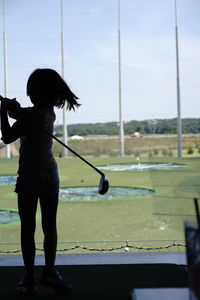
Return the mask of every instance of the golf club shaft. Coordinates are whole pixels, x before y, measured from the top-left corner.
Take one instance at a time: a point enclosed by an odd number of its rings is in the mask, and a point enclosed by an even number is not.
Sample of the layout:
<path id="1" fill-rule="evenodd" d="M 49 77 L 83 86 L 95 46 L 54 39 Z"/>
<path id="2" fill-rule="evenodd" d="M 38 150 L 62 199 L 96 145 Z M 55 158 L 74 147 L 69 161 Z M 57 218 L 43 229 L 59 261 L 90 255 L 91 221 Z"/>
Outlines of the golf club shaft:
<path id="1" fill-rule="evenodd" d="M 78 157 L 87 164 L 91 167 L 102 176 L 105 174 L 102 172 L 97 168 L 81 156 L 68 146 L 65 144 L 60 140 L 45 129 L 43 127 L 43 131 L 44 131 L 50 136 L 54 139 L 64 147 L 66 148 L 76 156 Z"/>
<path id="2" fill-rule="evenodd" d="M 45 129 L 43 127 L 43 131 L 44 131 L 50 136 L 54 139 L 64 147 L 66 148 L 76 156 L 78 157 L 87 164 L 91 167 L 102 176 L 104 176 L 104 173 L 102 172 L 97 168 L 81 156 L 68 146 L 65 144 L 60 140 Z M 4 100 L 4 99 L 0 94 L 0 100 Z"/>

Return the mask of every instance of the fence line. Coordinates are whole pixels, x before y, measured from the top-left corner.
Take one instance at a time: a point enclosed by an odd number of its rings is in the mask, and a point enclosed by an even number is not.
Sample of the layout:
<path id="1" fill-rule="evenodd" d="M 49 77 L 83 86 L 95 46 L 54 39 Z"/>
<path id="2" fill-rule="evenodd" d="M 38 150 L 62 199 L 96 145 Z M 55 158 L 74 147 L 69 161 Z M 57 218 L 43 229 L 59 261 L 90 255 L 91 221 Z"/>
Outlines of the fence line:
<path id="1" fill-rule="evenodd" d="M 83 242 L 77 241 L 65 241 L 58 243 L 61 244 L 74 244 L 74 246 L 57 249 L 57 252 L 64 252 L 73 251 L 78 249 L 93 252 L 110 252 L 122 250 L 127 252 L 131 250 L 148 251 L 156 251 L 165 250 L 176 247 L 187 247 L 185 242 L 186 241 L 173 239 L 174 240 L 136 240 L 114 241 L 81 241 Z M 100 244 L 100 243 L 104 244 L 109 243 L 120 243 L 120 245 L 119 246 L 107 247 L 95 247 L 83 246 L 86 244 Z M 8 250 L 4 250 L 0 249 L 0 254 L 11 254 L 20 253 L 22 249 Z M 1 241 L 0 246 L 7 245 L 19 245 L 19 243 L 10 243 L 2 242 Z M 150 243 L 157 244 L 157 246 L 144 246 L 145 243 Z M 36 247 L 36 251 L 43 252 L 44 250 L 45 249 Z M 163 245 L 158 245 L 162 243 L 166 243 Z M 140 245 L 141 242 L 144 245 Z M 40 244 L 42 243 L 38 243 L 36 244 Z"/>

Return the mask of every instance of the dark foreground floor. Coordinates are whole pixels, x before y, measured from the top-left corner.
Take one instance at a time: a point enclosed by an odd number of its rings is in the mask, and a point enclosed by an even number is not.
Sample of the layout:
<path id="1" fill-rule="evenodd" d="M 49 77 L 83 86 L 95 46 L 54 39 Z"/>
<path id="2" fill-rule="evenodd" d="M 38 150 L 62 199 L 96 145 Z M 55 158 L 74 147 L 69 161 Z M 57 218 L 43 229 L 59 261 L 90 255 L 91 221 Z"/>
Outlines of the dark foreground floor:
<path id="1" fill-rule="evenodd" d="M 68 281 L 72 284 L 73 288 L 72 293 L 65 295 L 58 295 L 52 289 L 39 286 L 38 292 L 37 296 L 27 298 L 17 293 L 15 289 L 17 282 L 23 277 L 23 268 L 20 256 L 0 256 L 0 300 L 14 299 L 47 299 L 92 300 L 130 300 L 132 292 L 134 288 L 175 287 L 187 287 L 187 276 L 185 258 L 184 253 L 163 253 L 139 254 L 73 254 L 59 255 L 57 259 L 57 268 Z M 43 266 L 42 256 L 37 256 L 36 265 L 36 274 L 39 279 Z"/>

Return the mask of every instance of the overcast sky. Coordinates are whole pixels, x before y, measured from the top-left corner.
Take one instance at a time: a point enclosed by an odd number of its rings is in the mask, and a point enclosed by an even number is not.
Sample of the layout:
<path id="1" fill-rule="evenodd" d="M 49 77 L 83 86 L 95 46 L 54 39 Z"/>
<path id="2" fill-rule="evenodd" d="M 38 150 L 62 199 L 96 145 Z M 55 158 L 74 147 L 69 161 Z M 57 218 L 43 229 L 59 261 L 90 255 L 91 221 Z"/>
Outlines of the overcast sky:
<path id="1" fill-rule="evenodd" d="M 174 0 L 121 0 L 121 40 L 122 110 L 123 120 L 134 120 L 168 118 L 173 118 L 177 116 L 176 85 L 175 19 L 174 14 Z M 67 114 L 68 123 L 75 123 L 119 121 L 118 90 L 118 37 L 117 0 L 63 0 L 64 24 L 64 45 L 65 79 L 73 91 L 80 99 L 82 105 L 75 113 L 71 112 Z M 6 0 L 7 8 L 6 18 L 7 38 L 7 60 L 8 86 L 7 93 L 8 97 L 16 97 L 25 106 L 31 105 L 26 95 L 26 82 L 29 75 L 35 68 L 44 67 L 52 68 L 61 73 L 60 21 L 60 0 Z M 199 103 L 200 97 L 200 0 L 177 0 L 178 12 L 179 45 L 180 67 L 181 105 L 182 117 L 199 117 L 200 107 Z M 3 94 L 3 46 L 0 50 L 0 94 Z M 62 109 L 57 114 L 57 123 L 62 123 Z M 2 17 L 3 9 L 3 0 L 1 0 L 0 12 Z M 0 30 L 3 31 L 3 23 L 1 17 Z M 1 45 L 3 40 L 1 33 Z"/>

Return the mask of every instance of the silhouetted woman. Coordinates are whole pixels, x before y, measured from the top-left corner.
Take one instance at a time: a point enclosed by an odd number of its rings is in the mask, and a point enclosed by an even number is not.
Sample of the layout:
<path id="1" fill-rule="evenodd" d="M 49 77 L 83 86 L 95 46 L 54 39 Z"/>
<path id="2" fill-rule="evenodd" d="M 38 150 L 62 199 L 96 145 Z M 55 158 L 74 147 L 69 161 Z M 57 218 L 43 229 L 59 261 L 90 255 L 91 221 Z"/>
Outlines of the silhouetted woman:
<path id="1" fill-rule="evenodd" d="M 21 108 L 19 103 L 15 99 L 1 98 L 1 122 L 2 140 L 6 145 L 20 138 L 19 162 L 18 175 L 15 191 L 18 195 L 18 207 L 21 224 L 21 242 L 22 252 L 25 268 L 25 274 L 17 289 L 25 293 L 31 293 L 37 291 L 37 286 L 34 271 L 35 247 L 36 211 L 39 198 L 41 208 L 42 220 L 42 227 L 44 235 L 45 266 L 40 283 L 46 286 L 68 290 L 70 287 L 67 283 L 54 268 L 57 244 L 57 237 L 56 220 L 59 189 L 59 178 L 57 165 L 51 150 L 52 146 L 52 139 L 43 129 L 48 130 L 52 135 L 55 118 L 54 107 L 62 108 L 66 104 L 68 110 L 74 109 L 80 105 L 77 101 L 78 98 L 73 94 L 66 83 L 57 72 L 51 69 L 36 69 L 30 76 L 27 83 L 27 94 L 33 104 L 33 107 Z M 11 127 L 8 120 L 8 112 L 11 118 L 17 119 Z"/>

